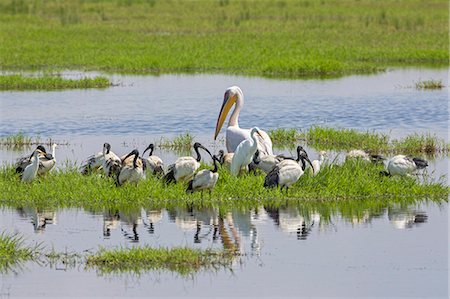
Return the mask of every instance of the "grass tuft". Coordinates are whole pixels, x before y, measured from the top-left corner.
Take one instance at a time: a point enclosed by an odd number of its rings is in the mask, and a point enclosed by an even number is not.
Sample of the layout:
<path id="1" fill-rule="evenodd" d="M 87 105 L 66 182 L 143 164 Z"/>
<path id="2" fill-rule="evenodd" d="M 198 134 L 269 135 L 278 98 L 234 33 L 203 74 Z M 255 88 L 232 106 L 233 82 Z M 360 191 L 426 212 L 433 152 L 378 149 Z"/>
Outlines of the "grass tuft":
<path id="1" fill-rule="evenodd" d="M 101 249 L 98 253 L 88 256 L 86 263 L 88 268 L 98 268 L 102 273 L 131 272 L 138 274 L 146 271 L 155 270 L 169 270 L 184 275 L 192 274 L 202 269 L 216 269 L 223 266 L 230 265 L 233 255 L 225 251 L 199 250 L 185 247 L 183 248 L 154 248 L 147 246 L 143 247 L 137 247 L 122 249 L 111 250 Z"/>
<path id="2" fill-rule="evenodd" d="M 16 267 L 20 267 L 21 263 L 29 260 L 33 260 L 37 255 L 38 245 L 34 248 L 27 247 L 24 243 L 24 238 L 16 234 L 14 235 L 9 235 L 3 231 L 0 235 L 0 272 L 8 271 Z"/>
<path id="3" fill-rule="evenodd" d="M 33 77 L 18 75 L 0 75 L 0 90 L 50 90 L 73 89 L 102 88 L 108 87 L 112 85 L 110 81 L 106 77 L 102 77 L 74 79 L 67 79 L 60 77 L 47 76 Z"/>
<path id="4" fill-rule="evenodd" d="M 169 150 L 182 151 L 190 151 L 191 148 L 193 144 L 194 136 L 187 132 L 188 133 L 178 135 L 172 139 L 169 139 L 165 137 L 161 137 L 159 144 L 159 147 L 163 149 Z"/>
<path id="5" fill-rule="evenodd" d="M 442 89 L 444 86 L 442 82 L 442 80 L 435 80 L 431 79 L 433 80 L 428 80 L 416 82 L 415 84 L 415 88 L 420 90 L 437 89 Z"/>

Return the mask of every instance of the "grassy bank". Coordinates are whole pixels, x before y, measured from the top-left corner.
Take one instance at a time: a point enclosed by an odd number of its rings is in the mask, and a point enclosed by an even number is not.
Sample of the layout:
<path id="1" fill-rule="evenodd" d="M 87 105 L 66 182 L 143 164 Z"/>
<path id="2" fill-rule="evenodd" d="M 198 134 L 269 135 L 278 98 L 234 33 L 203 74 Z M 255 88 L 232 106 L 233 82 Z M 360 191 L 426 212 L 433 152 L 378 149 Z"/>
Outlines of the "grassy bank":
<path id="1" fill-rule="evenodd" d="M 10 235 L 3 232 L 0 235 L 0 273 L 7 271 L 16 267 L 20 267 L 21 263 L 31 260 L 35 258 L 37 254 L 38 247 L 32 248 L 25 245 L 23 238 L 17 235 Z"/>
<path id="2" fill-rule="evenodd" d="M 418 0 L 385 1 L 365 0 L 321 1 L 317 0 L 243 1 L 222 0 L 186 1 L 164 1 L 160 0 L 140 1 L 119 0 L 113 1 L 52 0 L 48 1 L 34 1 L 0 0 L 0 68 L 9 70 L 24 69 L 30 70 L 59 69 L 93 70 L 130 73 L 152 73 L 195 72 L 228 73 L 282 77 L 329 76 L 375 71 L 391 65 L 448 65 L 448 2 L 443 0 L 424 1 Z"/>
<path id="3" fill-rule="evenodd" d="M 111 82 L 107 78 L 103 77 L 72 79 L 67 79 L 60 77 L 48 76 L 30 77 L 19 75 L 0 75 L 0 90 L 50 90 L 73 89 L 101 88 L 105 88 L 111 86 Z"/>
<path id="4" fill-rule="evenodd" d="M 90 210 L 101 210 L 105 208 L 122 209 L 129 209 L 133 207 L 143 207 L 162 208 L 183 206 L 188 203 L 207 204 L 218 204 L 223 206 L 268 204 L 279 201 L 291 200 L 296 201 L 334 201 L 360 199 L 408 200 L 412 201 L 426 199 L 441 201 L 446 200 L 449 194 L 449 188 L 442 182 L 433 182 L 427 179 L 422 182 L 413 177 L 397 177 L 391 178 L 380 176 L 380 172 L 384 167 L 360 161 L 348 161 L 341 165 L 325 166 L 317 176 L 313 177 L 309 171 L 285 193 L 277 189 L 268 190 L 263 187 L 264 175 L 249 175 L 237 178 L 232 176 L 225 170 L 221 170 L 219 181 L 211 194 L 205 192 L 203 196 L 199 193 L 189 194 L 185 193 L 186 185 L 178 184 L 166 186 L 162 181 L 152 176 L 136 185 L 125 185 L 121 187 L 115 187 L 113 180 L 96 175 L 84 176 L 73 169 L 55 171 L 31 184 L 23 184 L 12 168 L 3 168 L 0 172 L 0 187 L 2 194 L 0 201 L 0 205 L 15 207 L 24 207 L 28 206 L 53 208 L 64 207 L 80 207 Z"/>
<path id="5" fill-rule="evenodd" d="M 148 271 L 157 270 L 169 270 L 184 275 L 195 273 L 202 269 L 215 269 L 230 265 L 233 255 L 224 251 L 202 250 L 187 248 L 154 248 L 146 246 L 144 247 L 136 247 L 125 249 L 106 250 L 104 249 L 95 254 L 87 256 L 86 265 L 89 268 L 94 268 L 103 273 L 132 272 L 137 274 Z"/>
<path id="6" fill-rule="evenodd" d="M 400 139 L 391 139 L 388 134 L 366 131 L 359 131 L 355 129 L 337 129 L 329 127 L 323 127 L 315 126 L 303 131 L 299 131 L 295 129 L 283 129 L 269 130 L 269 136 L 271 137 L 275 147 L 292 147 L 298 143 L 305 143 L 314 148 L 321 150 L 345 150 L 360 149 L 369 150 L 373 152 L 384 153 L 390 152 L 406 154 L 422 153 L 423 154 L 435 154 L 439 153 L 448 154 L 450 147 L 445 141 L 431 134 L 412 134 Z"/>

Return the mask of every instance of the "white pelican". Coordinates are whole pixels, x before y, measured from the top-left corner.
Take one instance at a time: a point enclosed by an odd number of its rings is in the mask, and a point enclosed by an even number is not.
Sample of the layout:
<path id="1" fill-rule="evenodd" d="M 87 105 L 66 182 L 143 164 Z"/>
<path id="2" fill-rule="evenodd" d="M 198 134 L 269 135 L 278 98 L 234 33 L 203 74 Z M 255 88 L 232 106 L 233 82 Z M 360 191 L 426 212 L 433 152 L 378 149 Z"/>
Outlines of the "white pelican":
<path id="1" fill-rule="evenodd" d="M 32 152 L 30 156 L 27 156 L 19 158 L 16 163 L 16 173 L 23 173 L 23 172 L 27 166 L 31 164 L 34 160 L 34 152 L 38 151 L 37 152 L 39 153 L 39 157 L 42 158 L 47 155 L 50 159 L 51 157 L 51 155 L 46 153 L 46 149 L 42 145 L 38 145 L 34 151 Z"/>
<path id="2" fill-rule="evenodd" d="M 214 139 L 215 141 L 221 129 L 229 111 L 234 104 L 236 104 L 235 108 L 230 118 L 226 132 L 226 146 L 229 153 L 235 152 L 238 145 L 243 141 L 250 138 L 250 130 L 240 128 L 238 123 L 239 113 L 243 106 L 244 102 L 244 96 L 242 90 L 237 86 L 232 86 L 227 89 L 224 95 L 223 103 L 217 121 Z M 258 148 L 262 154 L 266 154 L 273 155 L 272 146 L 272 142 L 269 136 L 266 132 L 260 130 L 260 136 L 258 136 Z"/>
<path id="3" fill-rule="evenodd" d="M 164 181 L 167 183 L 176 182 L 185 182 L 190 181 L 193 177 L 195 172 L 200 166 L 201 156 L 198 149 L 201 148 L 207 152 L 211 156 L 212 156 L 209 150 L 199 143 L 197 141 L 193 146 L 197 156 L 196 158 L 189 156 L 181 157 L 176 160 L 174 164 L 169 165 L 168 171 L 164 177 Z"/>
<path id="4" fill-rule="evenodd" d="M 81 171 L 83 174 L 87 174 L 94 170 L 97 170 L 101 168 L 104 169 L 105 174 L 108 176 L 112 175 L 111 166 L 118 164 L 120 167 L 121 160 L 115 153 L 111 151 L 111 145 L 108 143 L 104 143 L 102 151 L 96 154 L 89 157 L 85 165 L 83 165 Z M 111 160 L 111 162 L 106 162 L 107 160 Z M 107 169 L 103 168 L 107 166 Z"/>
<path id="5" fill-rule="evenodd" d="M 231 168 L 231 174 L 236 176 L 240 173 L 241 168 L 246 167 L 251 163 L 255 154 L 257 150 L 258 140 L 256 135 L 261 136 L 258 127 L 253 127 L 250 133 L 250 138 L 243 140 L 237 147 L 232 159 Z"/>
<path id="6" fill-rule="evenodd" d="M 134 150 L 127 154 L 122 161 L 122 166 L 118 175 L 116 183 L 117 185 L 121 185 L 126 182 L 134 183 L 138 183 L 140 180 L 145 178 L 144 164 L 142 160 L 139 156 L 138 150 Z"/>
<path id="7" fill-rule="evenodd" d="M 186 192 L 191 192 L 207 190 L 211 191 L 214 187 L 219 177 L 218 171 L 218 167 L 217 162 L 219 161 L 215 154 L 212 158 L 214 166 L 213 170 L 204 169 L 195 174 L 193 179 L 190 181 Z"/>
<path id="8" fill-rule="evenodd" d="M 323 163 L 326 157 L 328 156 L 326 151 L 320 151 L 319 154 L 319 159 L 317 160 L 313 160 L 311 166 L 312 164 L 313 171 L 313 175 L 317 175 L 317 174 L 320 170 Z"/>
<path id="9" fill-rule="evenodd" d="M 285 187 L 287 192 L 289 187 L 296 182 L 304 173 L 306 166 L 305 160 L 312 166 L 307 154 L 306 151 L 302 148 L 297 159 L 298 160 L 287 159 L 283 160 L 274 167 L 272 171 L 268 173 L 265 179 L 264 187 L 269 188 L 276 187 L 280 186 L 282 191 Z M 301 160 L 303 162 L 301 167 L 298 162 Z"/>
<path id="10" fill-rule="evenodd" d="M 144 163 L 146 164 L 147 170 L 156 175 L 164 175 L 163 164 L 164 166 L 162 159 L 157 156 L 153 155 L 154 148 L 154 144 L 152 142 L 144 151 L 142 155 L 144 155 L 147 150 L 150 150 L 149 156 L 147 158 L 143 158 Z"/>
<path id="11" fill-rule="evenodd" d="M 428 166 L 428 162 L 426 160 L 419 158 L 413 158 L 403 155 L 398 155 L 391 158 L 388 162 L 387 167 L 387 171 L 382 171 L 381 173 L 387 176 L 398 175 L 402 176 L 405 175 L 410 175 L 413 171 L 426 168 Z"/>
<path id="12" fill-rule="evenodd" d="M 32 163 L 28 164 L 23 171 L 21 180 L 22 182 L 26 182 L 28 183 L 33 181 L 36 177 L 38 172 L 39 164 L 39 151 L 35 150 L 33 154 L 33 159 Z"/>
<path id="13" fill-rule="evenodd" d="M 40 158 L 38 173 L 40 175 L 44 174 L 48 172 L 53 169 L 56 163 L 55 152 L 57 145 L 58 144 L 52 144 L 52 153 L 53 154 L 49 155 L 48 154 L 43 157 Z"/>

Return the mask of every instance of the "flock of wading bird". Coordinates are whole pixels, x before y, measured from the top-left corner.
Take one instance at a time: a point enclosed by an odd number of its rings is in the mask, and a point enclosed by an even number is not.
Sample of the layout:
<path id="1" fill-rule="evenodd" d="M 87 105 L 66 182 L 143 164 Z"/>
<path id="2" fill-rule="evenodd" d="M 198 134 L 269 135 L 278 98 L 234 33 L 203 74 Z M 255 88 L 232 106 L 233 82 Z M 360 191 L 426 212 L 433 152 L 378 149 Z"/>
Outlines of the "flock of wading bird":
<path id="1" fill-rule="evenodd" d="M 188 183 L 187 192 L 209 190 L 213 189 L 219 177 L 218 170 L 218 163 L 229 170 L 232 175 L 238 176 L 240 173 L 259 169 L 266 173 L 264 188 L 279 187 L 287 191 L 290 186 L 297 182 L 304 173 L 308 163 L 311 167 L 313 175 L 317 174 L 327 155 L 325 151 L 320 152 L 319 159 L 311 162 L 306 151 L 301 146 L 297 146 L 297 157 L 288 157 L 281 155 L 274 155 L 272 149 L 272 142 L 268 134 L 257 127 L 250 129 L 241 129 L 238 124 L 239 113 L 243 106 L 244 98 L 242 90 L 235 85 L 226 90 L 216 126 L 214 139 L 215 141 L 231 108 L 235 107 L 230 117 L 226 133 L 226 140 L 227 154 L 221 149 L 217 155 L 212 155 L 208 149 L 196 141 L 193 147 L 197 157 L 188 156 L 180 157 L 164 172 L 162 160 L 153 154 L 155 145 L 151 144 L 144 150 L 143 155 L 149 150 L 148 158 L 141 157 L 137 149 L 132 150 L 129 154 L 120 157 L 112 151 L 110 144 L 104 143 L 102 151 L 88 158 L 81 171 L 84 175 L 102 170 L 107 177 L 114 177 L 117 186 L 127 183 L 136 183 L 146 178 L 146 174 L 161 176 L 166 183 Z M 16 171 L 22 174 L 22 182 L 31 182 L 39 175 L 43 174 L 51 170 L 56 165 L 55 154 L 56 144 L 52 144 L 52 154 L 47 153 L 43 146 L 39 145 L 30 156 L 19 159 L 16 166 Z M 381 173 L 388 176 L 395 175 L 410 175 L 416 170 L 425 168 L 429 165 L 425 160 L 402 155 L 398 155 L 391 158 L 386 165 L 386 170 Z M 351 150 L 346 157 L 375 162 L 381 162 L 385 159 L 378 155 L 372 155 L 362 150 Z M 213 169 L 204 169 L 197 172 L 200 167 L 201 155 L 199 149 L 204 150 L 211 158 L 213 162 Z"/>

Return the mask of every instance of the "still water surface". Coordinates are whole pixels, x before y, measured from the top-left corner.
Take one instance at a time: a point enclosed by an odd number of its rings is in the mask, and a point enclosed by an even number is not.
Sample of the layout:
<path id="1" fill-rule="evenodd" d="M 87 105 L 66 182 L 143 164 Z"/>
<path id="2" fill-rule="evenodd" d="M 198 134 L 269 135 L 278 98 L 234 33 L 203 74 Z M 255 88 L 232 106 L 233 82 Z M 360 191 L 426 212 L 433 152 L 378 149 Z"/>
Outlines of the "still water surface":
<path id="1" fill-rule="evenodd" d="M 202 272 L 188 278 L 164 271 L 147 273 L 138 277 L 127 274 L 102 274 L 79 265 L 72 267 L 61 264 L 45 266 L 27 262 L 22 270 L 0 274 L 0 297 L 101 297 L 126 296 L 130 297 L 167 296 L 211 297 L 215 296 L 276 297 L 284 296 L 301 297 L 448 297 L 448 205 L 425 202 L 399 206 L 385 201 L 381 210 L 344 211 L 338 209 L 328 213 L 304 210 L 301 206 L 286 206 L 275 209 L 269 207 L 229 210 L 220 219 L 218 210 L 183 210 L 87 211 L 79 209 L 41 210 L 27 206 L 20 209 L 3 208 L 0 212 L 0 229 L 9 232 L 18 232 L 31 242 L 42 242 L 48 248 L 71 252 L 97 251 L 100 246 L 111 248 L 141 245 L 162 246 L 190 246 L 196 248 L 222 248 L 222 239 L 228 237 L 238 244 L 244 254 L 230 269 Z M 217 151 L 224 144 L 211 141 L 216 120 L 226 87 L 236 84 L 242 86 L 246 99 L 240 122 L 241 127 L 256 125 L 263 129 L 283 127 L 306 128 L 316 124 L 388 132 L 395 137 L 402 137 L 413 132 L 431 132 L 448 141 L 448 98 L 446 90 L 419 91 L 411 87 L 419 80 L 440 79 L 448 86 L 447 70 L 402 69 L 371 76 L 353 76 L 329 80 L 276 80 L 230 76 L 211 75 L 120 76 L 112 77 L 120 86 L 102 90 L 47 92 L 0 92 L 1 107 L 0 137 L 22 131 L 28 135 L 69 142 L 57 150 L 57 161 L 82 162 L 86 157 L 100 150 L 104 141 L 108 141 L 119 154 L 126 153 L 137 146 L 141 151 L 151 142 L 189 131 L 201 142 Z M 430 172 L 434 178 L 448 174 L 448 158 L 439 156 L 430 161 Z M 8 164 L 27 152 L 0 148 L 0 164 Z M 157 154 L 168 164 L 175 160 L 177 153 L 158 150 Z M 226 227 L 227 235 L 219 233 L 220 224 Z M 318 153 L 308 148 L 311 157 L 316 158 Z M 79 76 L 70 72 L 66 76 Z"/>

